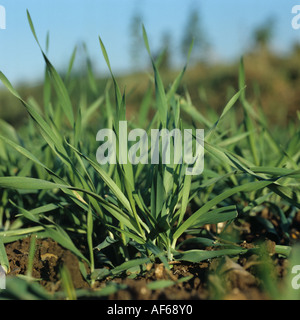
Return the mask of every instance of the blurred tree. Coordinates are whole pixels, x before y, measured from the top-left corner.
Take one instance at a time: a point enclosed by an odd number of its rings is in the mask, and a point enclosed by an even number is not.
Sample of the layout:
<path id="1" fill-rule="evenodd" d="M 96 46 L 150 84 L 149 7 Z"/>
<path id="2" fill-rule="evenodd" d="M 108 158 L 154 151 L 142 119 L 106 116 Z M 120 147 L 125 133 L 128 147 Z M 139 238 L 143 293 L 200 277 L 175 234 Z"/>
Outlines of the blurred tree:
<path id="1" fill-rule="evenodd" d="M 172 58 L 171 53 L 171 36 L 170 32 L 164 32 L 162 38 L 162 50 L 160 62 L 160 68 L 165 71 L 171 68 L 171 59 Z"/>
<path id="2" fill-rule="evenodd" d="M 186 59 L 188 54 L 189 49 L 192 42 L 194 39 L 194 44 L 191 58 L 195 60 L 201 60 L 205 57 L 204 55 L 208 48 L 208 42 L 206 38 L 202 27 L 200 22 L 199 9 L 192 7 L 188 16 L 181 43 L 181 48 L 182 54 L 184 59 Z"/>
<path id="3" fill-rule="evenodd" d="M 295 56 L 299 56 L 300 54 L 300 43 L 294 43 L 292 50 L 292 54 L 297 55 Z"/>
<path id="4" fill-rule="evenodd" d="M 132 18 L 131 19 L 129 28 L 131 41 L 130 46 L 130 55 L 132 64 L 134 69 L 138 69 L 140 67 L 141 61 L 141 54 L 143 50 L 144 46 L 143 47 L 142 26 L 142 16 L 139 12 L 135 12 Z"/>
<path id="5" fill-rule="evenodd" d="M 253 35 L 255 43 L 255 47 L 260 50 L 265 51 L 269 51 L 271 41 L 274 35 L 275 21 L 276 20 L 272 17 L 260 26 L 254 30 L 254 35 Z"/>

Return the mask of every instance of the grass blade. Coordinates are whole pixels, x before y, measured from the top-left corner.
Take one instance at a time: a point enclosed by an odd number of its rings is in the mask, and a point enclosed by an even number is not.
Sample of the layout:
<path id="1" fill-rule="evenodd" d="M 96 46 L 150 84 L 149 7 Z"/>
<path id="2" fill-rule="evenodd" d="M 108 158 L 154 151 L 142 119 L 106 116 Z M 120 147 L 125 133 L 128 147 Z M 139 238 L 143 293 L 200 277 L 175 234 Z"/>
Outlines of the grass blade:
<path id="1" fill-rule="evenodd" d="M 10 270 L 9 262 L 8 259 L 5 248 L 2 238 L 1 236 L 0 239 L 0 265 L 7 274 Z"/>

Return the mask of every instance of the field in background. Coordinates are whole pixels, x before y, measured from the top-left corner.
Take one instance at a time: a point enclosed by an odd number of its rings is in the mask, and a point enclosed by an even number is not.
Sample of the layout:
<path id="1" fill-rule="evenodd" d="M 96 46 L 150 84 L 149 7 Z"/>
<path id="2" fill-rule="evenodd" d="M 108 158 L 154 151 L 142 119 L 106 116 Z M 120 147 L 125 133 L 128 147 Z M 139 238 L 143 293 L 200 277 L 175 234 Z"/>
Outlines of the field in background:
<path id="1" fill-rule="evenodd" d="M 256 108 L 261 106 L 265 112 L 270 127 L 286 126 L 296 118 L 300 102 L 299 88 L 300 84 L 300 49 L 296 44 L 294 48 L 287 56 L 279 56 L 269 51 L 256 50 L 245 54 L 244 59 L 247 87 L 247 93 L 252 105 Z M 206 64 L 201 62 L 189 65 L 178 92 L 184 94 L 186 89 L 190 96 L 196 108 L 205 114 L 209 108 L 219 112 L 224 108 L 224 101 L 228 100 L 238 88 L 238 76 L 239 60 L 235 63 Z M 117 77 L 120 87 L 126 88 L 128 112 L 133 116 L 138 110 L 142 99 L 149 83 L 149 78 L 146 70 L 140 72 Z M 17 126 L 26 121 L 27 114 L 21 104 L 4 89 L 0 89 L 0 117 L 12 124 Z M 28 86 L 24 84 L 17 88 L 24 98 L 32 97 L 41 105 L 43 97 L 43 90 L 42 85 Z M 166 87 L 171 83 L 178 71 L 167 68 L 162 68 L 162 78 Z M 110 77 L 96 80 L 99 91 L 104 91 Z M 83 83 L 89 81 L 88 75 L 84 72 L 77 75 L 82 86 L 89 86 Z M 87 99 L 93 100 L 97 95 L 89 91 Z M 73 96 L 74 102 L 78 101 L 79 97 Z"/>

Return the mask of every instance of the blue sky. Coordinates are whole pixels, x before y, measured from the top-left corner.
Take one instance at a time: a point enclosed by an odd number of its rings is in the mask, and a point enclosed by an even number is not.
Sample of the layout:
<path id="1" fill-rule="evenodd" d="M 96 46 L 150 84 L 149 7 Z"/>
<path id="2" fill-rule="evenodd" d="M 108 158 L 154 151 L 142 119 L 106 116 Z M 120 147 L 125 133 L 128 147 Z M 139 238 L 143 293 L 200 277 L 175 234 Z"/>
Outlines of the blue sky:
<path id="1" fill-rule="evenodd" d="M 272 17 L 276 20 L 275 35 L 272 45 L 278 52 L 286 52 L 294 42 L 300 41 L 300 30 L 293 30 L 291 26 L 292 15 L 291 10 L 300 1 L 283 0 L 133 0 L 19 0 L 0 0 L 0 4 L 6 8 L 6 30 L 0 30 L 0 70 L 14 83 L 33 81 L 42 78 L 43 74 L 44 63 L 38 47 L 31 33 L 26 16 L 26 8 L 30 12 L 41 44 L 44 45 L 47 32 L 50 34 L 49 60 L 61 71 L 68 61 L 75 45 L 83 41 L 87 44 L 89 53 L 95 64 L 96 71 L 100 73 L 107 73 L 107 68 L 103 59 L 98 40 L 99 34 L 105 45 L 110 58 L 112 67 L 115 72 L 126 72 L 131 66 L 129 51 L 130 42 L 129 31 L 130 20 L 136 11 L 140 12 L 149 37 L 151 48 L 155 51 L 160 46 L 163 32 L 169 32 L 172 37 L 172 51 L 175 55 L 180 53 L 180 42 L 191 6 L 198 9 L 205 34 L 212 47 L 212 56 L 216 59 L 223 59 L 227 60 L 239 58 L 247 49 L 251 48 L 251 36 L 253 29 Z"/>

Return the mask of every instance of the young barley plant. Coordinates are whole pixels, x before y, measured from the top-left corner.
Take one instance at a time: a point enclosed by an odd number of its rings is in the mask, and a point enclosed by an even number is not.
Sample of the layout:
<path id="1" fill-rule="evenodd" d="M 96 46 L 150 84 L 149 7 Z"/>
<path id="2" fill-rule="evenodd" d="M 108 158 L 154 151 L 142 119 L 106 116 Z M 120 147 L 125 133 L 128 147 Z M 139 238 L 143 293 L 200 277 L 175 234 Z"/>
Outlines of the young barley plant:
<path id="1" fill-rule="evenodd" d="M 205 163 L 203 172 L 198 175 L 186 175 L 187 164 L 175 162 L 178 145 L 170 144 L 170 162 L 162 162 L 164 153 L 160 147 L 158 164 L 150 164 L 150 141 L 148 141 L 149 157 L 145 163 L 133 164 L 129 161 L 121 161 L 120 148 L 129 149 L 132 145 L 120 135 L 120 124 L 126 120 L 126 95 L 122 93 L 115 77 L 103 41 L 99 38 L 100 46 L 112 78 L 114 105 L 112 101 L 109 84 L 101 90 L 88 63 L 88 87 L 78 85 L 71 75 L 76 49 L 72 53 L 67 73 L 63 80 L 47 57 L 48 38 L 45 51 L 40 44 L 29 13 L 27 13 L 30 27 L 45 62 L 44 103 L 42 108 L 33 98 L 25 101 L 13 87 L 4 74 L 0 72 L 0 79 L 5 86 L 23 105 L 30 116 L 29 124 L 21 135 L 9 125 L 3 122 L 0 138 L 1 174 L 0 181 L 2 204 L 0 208 L 0 245 L 34 234 L 41 238 L 50 237 L 78 256 L 83 275 L 91 282 L 109 276 L 115 276 L 129 269 L 133 269 L 159 259 L 168 270 L 170 261 L 182 261 L 197 262 L 224 255 L 236 255 L 248 252 L 237 243 L 222 242 L 222 238 L 203 237 L 201 231 L 204 225 L 226 222 L 225 228 L 235 219 L 244 217 L 258 207 L 268 204 L 276 207 L 281 218 L 283 232 L 287 233 L 288 216 L 299 207 L 299 143 L 297 127 L 286 148 L 280 147 L 269 131 L 264 118 L 256 112 L 246 98 L 243 61 L 240 66 L 239 89 L 225 106 L 220 116 L 212 120 L 203 115 L 191 102 L 188 93 L 184 96 L 177 93 L 187 65 L 166 90 L 157 63 L 152 57 L 148 38 L 144 27 L 143 32 L 145 45 L 152 63 L 153 73 L 149 78 L 156 94 L 152 98 L 152 86 L 146 92 L 139 111 L 138 123 L 127 121 L 129 130 L 141 125 L 150 138 L 152 130 L 177 130 L 192 129 L 192 137 L 197 140 L 196 129 L 205 129 L 205 141 L 201 141 L 205 151 Z M 97 162 L 96 153 L 97 148 L 96 131 L 89 127 L 90 120 L 100 114 L 99 123 L 104 127 L 113 131 L 116 138 L 116 163 L 101 165 Z M 184 251 L 179 250 L 183 243 L 198 244 L 214 247 L 211 251 L 196 249 Z M 236 105 L 240 106 L 244 113 L 243 126 L 236 126 L 234 114 Z M 195 124 L 190 123 L 182 117 L 182 113 L 193 117 Z M 151 107 L 155 112 L 150 122 L 145 121 Z M 191 234 L 193 238 L 182 243 L 181 236 Z M 86 244 L 86 254 L 79 250 L 79 243 Z M 87 275 L 82 262 L 88 263 L 91 273 Z M 1 264 L 7 262 L 2 249 Z M 110 270 L 98 268 L 106 264 L 110 266 Z M 189 214 L 187 208 L 197 208 Z M 80 97 L 74 100 L 72 94 Z M 90 101 L 89 95 L 95 99 Z"/>

